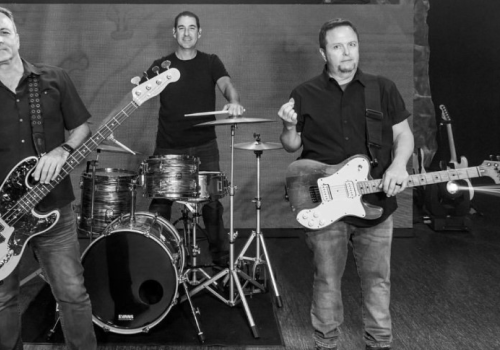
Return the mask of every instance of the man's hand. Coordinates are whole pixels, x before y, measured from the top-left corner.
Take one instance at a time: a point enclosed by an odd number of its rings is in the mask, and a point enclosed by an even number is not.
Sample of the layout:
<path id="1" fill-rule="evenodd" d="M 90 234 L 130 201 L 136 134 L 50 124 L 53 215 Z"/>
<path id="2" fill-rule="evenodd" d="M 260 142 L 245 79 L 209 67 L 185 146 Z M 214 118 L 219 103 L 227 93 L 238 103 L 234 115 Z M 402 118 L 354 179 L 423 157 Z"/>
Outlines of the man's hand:
<path id="1" fill-rule="evenodd" d="M 401 165 L 393 162 L 385 172 L 379 187 L 381 189 L 386 193 L 387 197 L 390 197 L 404 191 L 407 186 L 407 183 L 409 175 L 406 169 L 406 165 Z"/>
<path id="2" fill-rule="evenodd" d="M 228 112 L 230 116 L 241 116 L 245 111 L 245 110 L 242 105 L 241 105 L 238 103 L 229 103 L 224 106 L 223 110 Z"/>
<path id="3" fill-rule="evenodd" d="M 294 100 L 292 97 L 288 102 L 281 106 L 280 110 L 278 112 L 278 116 L 283 120 L 284 124 L 284 126 L 288 129 L 290 129 L 296 125 L 297 125 L 297 114 L 293 108 L 294 108 Z"/>
<path id="4" fill-rule="evenodd" d="M 38 181 L 43 184 L 47 184 L 51 181 L 56 179 L 59 174 L 69 155 L 69 153 L 60 147 L 57 147 L 51 151 L 47 154 L 41 157 L 32 175 L 36 181 Z"/>

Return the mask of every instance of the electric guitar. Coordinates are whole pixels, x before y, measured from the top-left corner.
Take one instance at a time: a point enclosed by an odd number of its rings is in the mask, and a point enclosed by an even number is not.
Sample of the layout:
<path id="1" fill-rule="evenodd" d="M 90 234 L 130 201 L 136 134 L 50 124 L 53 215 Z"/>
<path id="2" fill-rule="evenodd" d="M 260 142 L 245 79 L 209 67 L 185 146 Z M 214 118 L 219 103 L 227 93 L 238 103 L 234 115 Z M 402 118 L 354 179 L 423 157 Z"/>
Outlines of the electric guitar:
<path id="1" fill-rule="evenodd" d="M 463 156 L 460 157 L 460 163 L 458 160 L 455 145 L 452 127 L 451 119 L 447 110 L 445 106 L 441 104 L 439 107 L 442 112 L 441 116 L 443 121 L 446 125 L 447 132 L 448 136 L 448 142 L 450 150 L 450 160 L 447 165 L 441 164 L 441 169 L 449 169 L 468 168 L 468 163 L 467 159 Z M 473 187 L 470 180 L 466 180 L 469 189 L 470 199 L 472 199 L 474 195 Z"/>
<path id="2" fill-rule="evenodd" d="M 0 281 L 6 278 L 16 267 L 29 240 L 35 236 L 50 230 L 58 221 L 60 214 L 58 210 L 45 213 L 40 213 L 33 208 L 80 163 L 104 141 L 108 138 L 117 127 L 144 102 L 157 95 L 170 83 L 179 80 L 180 72 L 172 67 L 139 85 L 132 90 L 132 101 L 113 117 L 99 128 L 96 133 L 70 155 L 61 170 L 57 178 L 48 184 L 33 183 L 31 175 L 38 162 L 38 158 L 34 156 L 25 158 L 13 168 L 3 182 L 0 188 Z M 141 79 L 135 78 L 134 83 Z"/>
<path id="3" fill-rule="evenodd" d="M 286 186 L 292 211 L 296 212 L 296 218 L 299 223 L 306 228 L 315 230 L 323 228 L 346 216 L 354 216 L 366 219 L 377 219 L 383 214 L 383 208 L 363 202 L 362 195 L 384 191 L 379 188 L 382 179 L 370 179 L 370 159 L 363 155 L 356 155 L 337 165 L 328 165 L 317 161 L 304 159 L 295 161 L 289 165 L 286 174 Z M 496 184 L 500 184 L 500 161 L 484 161 L 480 166 L 461 169 L 455 169 L 411 175 L 409 176 L 408 187 L 413 187 L 455 180 L 487 176 L 493 179 Z"/>

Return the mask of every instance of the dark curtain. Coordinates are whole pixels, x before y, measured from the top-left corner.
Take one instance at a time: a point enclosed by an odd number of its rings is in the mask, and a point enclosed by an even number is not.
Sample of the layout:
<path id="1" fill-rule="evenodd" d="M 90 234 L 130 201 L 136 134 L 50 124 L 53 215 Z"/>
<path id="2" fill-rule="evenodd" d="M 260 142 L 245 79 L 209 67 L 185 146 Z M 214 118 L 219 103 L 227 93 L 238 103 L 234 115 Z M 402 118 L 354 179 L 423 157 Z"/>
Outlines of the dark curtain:
<path id="1" fill-rule="evenodd" d="M 439 107 L 442 103 L 448 111 L 452 121 L 452 128 L 458 157 L 466 156 L 469 166 L 478 165 L 491 154 L 495 155 L 500 154 L 499 140 L 500 124 L 500 1 L 488 0 L 431 0 L 428 16 L 430 53 L 429 74 L 432 97 L 436 110 L 437 123 L 441 123 L 441 112 Z M 441 160 L 449 161 L 448 132 L 440 126 L 438 136 L 438 150 L 433 161 L 434 165 Z"/>

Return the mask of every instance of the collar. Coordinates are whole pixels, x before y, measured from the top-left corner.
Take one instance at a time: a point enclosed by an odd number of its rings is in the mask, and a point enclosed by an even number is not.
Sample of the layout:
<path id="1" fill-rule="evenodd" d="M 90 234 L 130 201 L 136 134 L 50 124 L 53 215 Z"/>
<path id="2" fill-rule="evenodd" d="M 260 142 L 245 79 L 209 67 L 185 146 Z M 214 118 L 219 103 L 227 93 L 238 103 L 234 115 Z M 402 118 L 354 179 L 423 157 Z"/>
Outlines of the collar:
<path id="1" fill-rule="evenodd" d="M 29 62 L 23 59 L 22 59 L 24 71 L 23 76 L 23 78 L 27 77 L 32 74 L 37 75 L 39 75 L 38 76 L 42 74 L 42 72 L 40 68 L 35 66 Z"/>
<path id="2" fill-rule="evenodd" d="M 365 88 L 367 84 L 367 78 L 366 74 L 362 72 L 363 71 L 359 68 L 358 68 L 353 78 L 349 84 L 355 81 L 359 81 Z M 337 81 L 333 78 L 329 76 L 327 69 L 327 65 L 325 64 L 322 74 L 322 80 L 324 81 L 325 85 L 329 85 L 331 81 L 335 83 L 335 84 L 339 85 Z"/>

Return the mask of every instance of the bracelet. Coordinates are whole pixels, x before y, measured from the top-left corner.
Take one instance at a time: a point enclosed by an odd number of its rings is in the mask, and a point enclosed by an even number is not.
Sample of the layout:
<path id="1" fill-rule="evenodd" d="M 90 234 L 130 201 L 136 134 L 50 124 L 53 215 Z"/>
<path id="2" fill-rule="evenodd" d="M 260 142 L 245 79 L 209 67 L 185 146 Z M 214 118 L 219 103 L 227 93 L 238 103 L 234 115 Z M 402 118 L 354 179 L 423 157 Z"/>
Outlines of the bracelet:
<path id="1" fill-rule="evenodd" d="M 74 152 L 74 148 L 65 143 L 60 146 L 60 147 L 64 149 L 63 150 L 67 151 L 70 155 Z"/>

